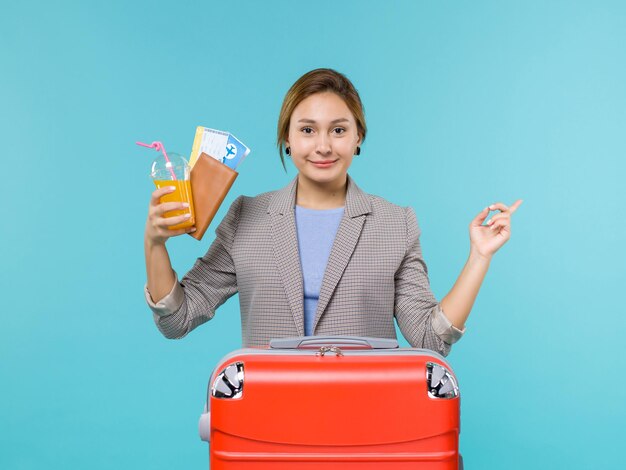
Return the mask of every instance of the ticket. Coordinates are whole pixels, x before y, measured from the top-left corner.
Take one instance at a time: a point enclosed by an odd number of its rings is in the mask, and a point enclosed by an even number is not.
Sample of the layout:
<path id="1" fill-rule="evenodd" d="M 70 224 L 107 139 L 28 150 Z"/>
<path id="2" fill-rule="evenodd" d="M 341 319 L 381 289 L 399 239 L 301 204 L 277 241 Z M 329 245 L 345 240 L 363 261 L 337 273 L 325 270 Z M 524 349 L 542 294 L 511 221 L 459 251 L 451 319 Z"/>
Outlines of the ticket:
<path id="1" fill-rule="evenodd" d="M 202 152 L 210 156 L 233 169 L 236 169 L 241 162 L 250 152 L 249 148 L 233 135 L 227 132 L 209 128 L 198 126 L 196 131 L 189 163 L 192 168 Z"/>

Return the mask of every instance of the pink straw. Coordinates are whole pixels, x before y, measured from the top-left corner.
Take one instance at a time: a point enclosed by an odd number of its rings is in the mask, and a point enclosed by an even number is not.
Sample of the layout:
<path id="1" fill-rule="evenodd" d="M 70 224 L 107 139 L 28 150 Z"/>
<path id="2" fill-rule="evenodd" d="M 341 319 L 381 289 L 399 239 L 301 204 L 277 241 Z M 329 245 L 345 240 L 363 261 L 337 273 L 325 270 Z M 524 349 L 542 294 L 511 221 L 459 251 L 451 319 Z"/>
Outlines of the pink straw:
<path id="1" fill-rule="evenodd" d="M 169 163 L 170 165 L 166 165 L 169 169 L 173 180 L 177 180 L 176 176 L 171 166 L 171 164 L 163 144 L 159 141 L 155 141 L 151 144 L 147 144 L 140 142 L 136 142 L 136 144 L 144 147 L 151 148 L 157 151 L 161 151 L 167 163 Z"/>

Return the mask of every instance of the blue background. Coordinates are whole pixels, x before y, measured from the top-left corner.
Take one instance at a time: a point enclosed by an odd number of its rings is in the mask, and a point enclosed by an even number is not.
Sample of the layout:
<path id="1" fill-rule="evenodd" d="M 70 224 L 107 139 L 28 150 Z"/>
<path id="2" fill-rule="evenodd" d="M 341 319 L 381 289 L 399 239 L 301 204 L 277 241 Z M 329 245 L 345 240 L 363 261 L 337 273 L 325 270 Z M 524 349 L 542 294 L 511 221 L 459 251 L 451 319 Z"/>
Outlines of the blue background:
<path id="1" fill-rule="evenodd" d="M 623 461 L 626 386 L 624 332 L 625 239 L 626 5 L 619 1 L 333 2 L 145 2 L 21 2 L 3 3 L 0 19 L 0 127 L 4 197 L 0 249 L 0 469 L 207 468 L 207 446 L 198 440 L 196 427 L 209 376 L 218 358 L 241 345 L 237 298 L 231 299 L 212 321 L 178 342 L 161 337 L 144 302 L 143 232 L 152 185 L 147 173 L 154 153 L 134 146 L 135 140 L 162 140 L 169 150 L 189 153 L 197 124 L 231 131 L 253 149 L 217 219 L 238 194 L 252 195 L 284 186 L 296 173 L 282 171 L 275 146 L 276 121 L 284 93 L 300 75 L 316 67 L 334 67 L 352 79 L 364 100 L 370 133 L 350 172 L 363 190 L 415 208 L 423 233 L 421 241 L 434 293 L 441 299 L 451 288 L 469 253 L 468 222 L 488 203 L 526 200 L 514 217 L 512 240 L 497 253 L 472 312 L 464 338 L 448 357 L 458 376 L 463 396 L 461 447 L 468 469 L 578 468 L 617 468 Z M 214 225 L 201 243 L 187 236 L 167 242 L 175 269 L 183 274 L 212 242 Z"/>

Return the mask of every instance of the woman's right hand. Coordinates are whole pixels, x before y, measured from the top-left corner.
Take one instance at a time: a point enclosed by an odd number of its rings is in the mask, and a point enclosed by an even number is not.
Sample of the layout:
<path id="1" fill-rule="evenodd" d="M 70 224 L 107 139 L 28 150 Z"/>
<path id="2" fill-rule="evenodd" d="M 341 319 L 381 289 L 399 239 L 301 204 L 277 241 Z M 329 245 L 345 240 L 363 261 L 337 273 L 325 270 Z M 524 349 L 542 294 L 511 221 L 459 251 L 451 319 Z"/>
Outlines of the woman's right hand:
<path id="1" fill-rule="evenodd" d="M 171 237 L 189 233 L 195 231 L 195 227 L 191 227 L 174 230 L 170 230 L 169 227 L 183 222 L 189 219 L 190 213 L 179 216 L 169 217 L 163 217 L 166 212 L 185 209 L 189 206 L 188 203 L 174 202 L 160 203 L 160 198 L 165 195 L 176 191 L 170 187 L 164 187 L 153 191 L 151 198 L 145 232 L 145 241 L 151 245 L 164 245 L 167 240 Z"/>

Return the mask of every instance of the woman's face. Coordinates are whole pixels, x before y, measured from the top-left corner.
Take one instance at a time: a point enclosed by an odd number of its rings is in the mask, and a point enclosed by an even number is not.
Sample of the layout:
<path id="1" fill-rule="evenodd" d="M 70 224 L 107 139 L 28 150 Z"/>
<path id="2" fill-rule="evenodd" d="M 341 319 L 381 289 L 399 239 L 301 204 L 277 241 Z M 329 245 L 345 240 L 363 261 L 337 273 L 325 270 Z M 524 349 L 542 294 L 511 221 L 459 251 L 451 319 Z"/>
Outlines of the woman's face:
<path id="1" fill-rule="evenodd" d="M 291 116 L 288 138 L 286 144 L 290 147 L 292 160 L 299 172 L 300 176 L 319 184 L 344 184 L 347 171 L 350 165 L 357 146 L 361 142 L 354 117 L 345 103 L 337 94 L 330 92 L 324 92 L 309 96 L 297 105 Z"/>

